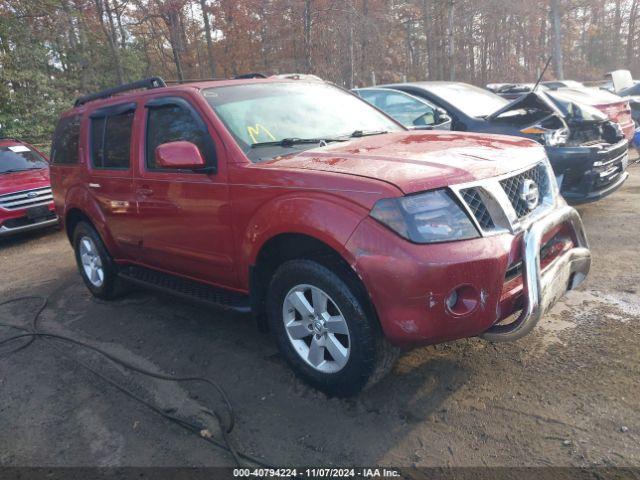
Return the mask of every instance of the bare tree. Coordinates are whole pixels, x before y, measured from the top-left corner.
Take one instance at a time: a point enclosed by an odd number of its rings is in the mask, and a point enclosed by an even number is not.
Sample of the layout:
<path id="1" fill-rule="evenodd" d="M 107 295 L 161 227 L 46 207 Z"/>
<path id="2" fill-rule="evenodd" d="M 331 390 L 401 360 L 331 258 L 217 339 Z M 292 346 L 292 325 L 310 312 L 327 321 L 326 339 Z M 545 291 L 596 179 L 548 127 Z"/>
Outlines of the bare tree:
<path id="1" fill-rule="evenodd" d="M 551 0 L 550 5 L 550 12 L 553 35 L 552 51 L 554 70 L 557 78 L 561 80 L 564 79 L 563 50 L 562 39 L 562 26 L 561 21 L 562 17 L 560 0 Z"/>

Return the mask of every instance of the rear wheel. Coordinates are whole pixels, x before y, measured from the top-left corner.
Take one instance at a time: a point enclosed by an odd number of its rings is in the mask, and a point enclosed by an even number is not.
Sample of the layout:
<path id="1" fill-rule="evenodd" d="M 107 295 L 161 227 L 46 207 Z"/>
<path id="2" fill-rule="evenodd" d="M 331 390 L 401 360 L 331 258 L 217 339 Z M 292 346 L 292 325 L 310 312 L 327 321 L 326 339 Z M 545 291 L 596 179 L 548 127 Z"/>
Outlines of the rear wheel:
<path id="1" fill-rule="evenodd" d="M 73 243 L 77 265 L 82 278 L 86 286 L 94 296 L 105 300 L 114 299 L 122 293 L 122 283 L 117 274 L 117 266 L 113 261 L 96 230 L 89 223 L 79 222 L 74 230 Z"/>
<path id="2" fill-rule="evenodd" d="M 280 266 L 274 275 L 270 284 L 267 305 L 271 330 L 275 333 L 280 351 L 297 375 L 316 388 L 332 396 L 350 396 L 371 385 L 381 378 L 391 367 L 397 355 L 397 350 L 386 343 L 375 320 L 368 315 L 364 303 L 346 275 L 338 274 L 312 260 L 291 260 Z"/>

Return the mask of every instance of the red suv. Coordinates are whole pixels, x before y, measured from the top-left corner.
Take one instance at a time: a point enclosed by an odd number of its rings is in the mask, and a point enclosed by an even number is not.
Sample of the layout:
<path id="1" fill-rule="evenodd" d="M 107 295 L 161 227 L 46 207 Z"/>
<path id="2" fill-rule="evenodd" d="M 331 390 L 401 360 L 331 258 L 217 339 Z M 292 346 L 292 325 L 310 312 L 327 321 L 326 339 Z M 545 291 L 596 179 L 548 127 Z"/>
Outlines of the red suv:
<path id="1" fill-rule="evenodd" d="M 44 155 L 34 147 L 22 141 L 10 138 L 1 138 L 0 143 L 0 237 L 35 229 L 42 228 L 54 225 L 58 222 L 54 207 L 49 177 L 49 165 Z"/>
<path id="2" fill-rule="evenodd" d="M 167 87 L 158 77 L 80 98 L 73 109 L 61 115 L 52 150 L 52 179 L 56 207 L 74 249 L 80 273 L 91 293 L 104 299 L 114 298 L 128 281 L 239 311 L 252 312 L 274 335 L 283 356 L 302 379 L 331 395 L 351 395 L 379 379 L 391 366 L 399 348 L 479 335 L 493 341 L 518 339 L 528 333 L 557 298 L 583 281 L 590 267 L 590 254 L 579 215 L 562 200 L 543 147 L 528 139 L 480 134 L 409 131 L 355 95 L 324 82 L 289 79 L 250 79 L 200 82 Z"/>

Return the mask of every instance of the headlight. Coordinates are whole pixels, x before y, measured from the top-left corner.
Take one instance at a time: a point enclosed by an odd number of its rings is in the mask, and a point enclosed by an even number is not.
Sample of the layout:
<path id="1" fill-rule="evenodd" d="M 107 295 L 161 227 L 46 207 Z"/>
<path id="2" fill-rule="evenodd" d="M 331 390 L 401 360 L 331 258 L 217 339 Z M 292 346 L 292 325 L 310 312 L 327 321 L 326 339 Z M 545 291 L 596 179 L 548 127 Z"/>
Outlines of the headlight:
<path id="1" fill-rule="evenodd" d="M 569 131 L 567 128 L 553 129 L 549 129 L 545 128 L 540 125 L 534 125 L 521 130 L 520 133 L 539 135 L 540 141 L 546 146 L 560 146 L 565 145 L 569 136 Z"/>
<path id="2" fill-rule="evenodd" d="M 467 215 L 446 190 L 436 190 L 428 192 L 399 198 L 381 199 L 374 206 L 370 214 L 375 219 L 394 231 L 401 236 L 415 243 L 432 243 L 475 238 L 479 237 L 479 233 Z"/>

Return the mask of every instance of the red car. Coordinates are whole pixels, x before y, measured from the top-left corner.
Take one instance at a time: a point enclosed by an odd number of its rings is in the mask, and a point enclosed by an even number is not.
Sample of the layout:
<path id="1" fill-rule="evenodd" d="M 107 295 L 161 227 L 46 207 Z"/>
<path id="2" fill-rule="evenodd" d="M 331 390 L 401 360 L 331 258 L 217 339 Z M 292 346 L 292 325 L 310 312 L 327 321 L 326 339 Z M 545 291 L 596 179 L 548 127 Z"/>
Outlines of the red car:
<path id="1" fill-rule="evenodd" d="M 630 142 L 634 136 L 635 128 L 635 123 L 632 116 L 632 111 L 629 101 L 619 96 L 601 89 L 583 87 L 574 87 L 572 82 L 565 87 L 552 87 L 562 82 L 545 82 L 544 85 L 555 90 L 563 97 L 576 102 L 592 106 L 603 112 L 612 121 L 619 124 L 626 139 Z M 573 82 L 579 85 L 581 85 L 577 82 Z"/>
<path id="2" fill-rule="evenodd" d="M 323 82 L 289 79 L 249 79 L 202 82 L 166 87 L 158 77 L 83 97 L 59 121 L 52 150 L 52 180 L 56 207 L 73 247 L 81 276 L 91 293 L 104 299 L 115 298 L 129 281 L 238 311 L 251 312 L 273 333 L 283 356 L 301 378 L 331 395 L 352 395 L 378 380 L 390 367 L 400 348 L 480 335 L 490 341 L 515 340 L 528 333 L 557 298 L 583 281 L 590 267 L 590 254 L 579 215 L 562 200 L 543 147 L 529 139 L 466 133 L 409 131 L 353 94 Z"/>
<path id="3" fill-rule="evenodd" d="M 35 229 L 47 227 L 54 225 L 58 222 L 54 207 L 49 177 L 49 165 L 45 156 L 34 147 L 24 142 L 9 138 L 2 138 L 0 142 L 0 237 Z"/>

